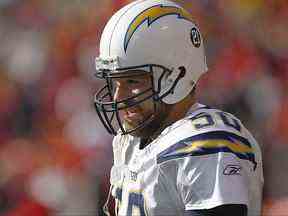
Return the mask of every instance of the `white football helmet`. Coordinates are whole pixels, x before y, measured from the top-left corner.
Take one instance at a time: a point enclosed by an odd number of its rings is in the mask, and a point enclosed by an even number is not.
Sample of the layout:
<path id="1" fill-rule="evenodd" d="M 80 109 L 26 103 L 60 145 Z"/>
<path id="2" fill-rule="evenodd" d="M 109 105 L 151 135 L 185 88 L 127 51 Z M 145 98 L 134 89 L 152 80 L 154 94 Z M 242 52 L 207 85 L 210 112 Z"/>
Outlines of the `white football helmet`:
<path id="1" fill-rule="evenodd" d="M 118 102 L 113 100 L 113 95 L 111 83 L 112 78 L 128 75 L 124 72 L 133 70 L 138 71 L 144 71 L 151 74 L 153 93 L 149 98 L 158 101 L 160 100 L 167 104 L 174 104 L 185 98 L 191 91 L 194 87 L 200 76 L 207 71 L 206 59 L 204 51 L 203 40 L 199 30 L 188 12 L 178 5 L 171 1 L 165 0 L 138 0 L 127 5 L 114 14 L 105 27 L 100 42 L 100 56 L 95 59 L 97 77 L 107 80 L 107 85 L 95 94 L 95 107 L 100 118 L 109 133 L 116 134 L 116 130 L 111 122 L 116 119 L 123 134 L 129 133 L 132 131 L 126 131 L 123 127 L 118 113 L 119 109 Z M 144 121 L 143 125 L 139 125 L 135 130 L 145 125 Z M 134 100 L 138 96 L 133 96 Z"/>

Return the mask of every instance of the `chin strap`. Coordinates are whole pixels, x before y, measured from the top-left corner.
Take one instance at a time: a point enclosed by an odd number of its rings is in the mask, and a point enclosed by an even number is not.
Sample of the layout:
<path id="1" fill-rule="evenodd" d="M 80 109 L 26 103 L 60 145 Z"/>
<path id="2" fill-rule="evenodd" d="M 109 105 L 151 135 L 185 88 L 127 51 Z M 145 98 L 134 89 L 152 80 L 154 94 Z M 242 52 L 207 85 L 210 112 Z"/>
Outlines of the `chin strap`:
<path id="1" fill-rule="evenodd" d="M 141 138 L 140 143 L 140 144 L 139 148 L 142 149 L 146 147 L 149 143 L 153 141 L 153 139 L 149 138 Z"/>

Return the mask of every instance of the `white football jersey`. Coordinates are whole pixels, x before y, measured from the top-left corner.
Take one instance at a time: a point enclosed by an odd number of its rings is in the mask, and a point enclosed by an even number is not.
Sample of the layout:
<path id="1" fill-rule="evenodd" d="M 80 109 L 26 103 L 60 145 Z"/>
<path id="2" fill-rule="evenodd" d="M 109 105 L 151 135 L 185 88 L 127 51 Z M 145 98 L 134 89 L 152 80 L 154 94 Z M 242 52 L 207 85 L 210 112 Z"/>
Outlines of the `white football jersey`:
<path id="1" fill-rule="evenodd" d="M 197 104 L 195 104 L 185 118 L 181 119 L 165 129 L 157 138 L 143 149 L 139 149 L 140 139 L 129 135 L 117 135 L 113 140 L 114 162 L 111 172 L 112 195 L 116 198 L 116 211 L 118 215 L 150 215 L 183 215 L 185 211 L 213 208 L 225 204 L 246 204 L 248 208 L 248 216 L 260 215 L 261 209 L 263 180 L 262 161 L 260 149 L 256 141 L 240 121 L 231 114 Z"/>

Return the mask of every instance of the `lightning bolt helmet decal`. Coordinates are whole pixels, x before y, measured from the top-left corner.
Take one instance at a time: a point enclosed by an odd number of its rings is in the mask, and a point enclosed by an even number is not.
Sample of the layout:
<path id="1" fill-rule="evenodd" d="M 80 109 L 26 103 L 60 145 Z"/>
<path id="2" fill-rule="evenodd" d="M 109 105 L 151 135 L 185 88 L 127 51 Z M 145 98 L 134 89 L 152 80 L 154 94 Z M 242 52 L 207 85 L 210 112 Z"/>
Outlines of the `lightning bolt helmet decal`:
<path id="1" fill-rule="evenodd" d="M 169 15 L 178 15 L 178 18 L 183 19 L 185 19 L 192 22 L 192 20 L 191 16 L 188 12 L 181 8 L 174 6 L 165 6 L 161 4 L 160 5 L 156 5 L 149 8 L 143 11 L 133 19 L 133 20 L 130 24 L 126 33 L 124 41 L 124 49 L 126 53 L 130 40 L 137 29 L 147 20 L 148 27 L 157 20 L 162 17 Z"/>

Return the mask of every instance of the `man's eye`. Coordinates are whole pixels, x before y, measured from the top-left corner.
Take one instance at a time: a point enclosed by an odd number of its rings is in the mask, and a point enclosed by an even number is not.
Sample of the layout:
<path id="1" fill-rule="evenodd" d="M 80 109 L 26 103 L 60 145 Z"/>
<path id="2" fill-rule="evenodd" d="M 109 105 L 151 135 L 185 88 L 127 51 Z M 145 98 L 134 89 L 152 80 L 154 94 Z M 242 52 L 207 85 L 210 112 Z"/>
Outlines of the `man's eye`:
<path id="1" fill-rule="evenodd" d="M 132 80 L 131 79 L 127 80 L 127 83 L 130 84 L 136 84 L 141 83 L 137 80 Z"/>

